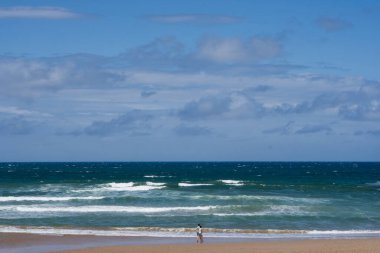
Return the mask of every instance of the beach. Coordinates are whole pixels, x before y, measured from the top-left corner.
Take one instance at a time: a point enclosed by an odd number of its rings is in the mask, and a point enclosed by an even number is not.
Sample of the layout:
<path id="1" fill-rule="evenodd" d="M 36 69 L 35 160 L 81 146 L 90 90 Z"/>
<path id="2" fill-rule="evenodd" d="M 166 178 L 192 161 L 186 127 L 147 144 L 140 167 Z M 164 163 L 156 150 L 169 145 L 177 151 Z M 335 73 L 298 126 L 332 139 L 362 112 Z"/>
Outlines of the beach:
<path id="1" fill-rule="evenodd" d="M 103 247 L 69 251 L 64 251 L 60 253 L 98 253 L 102 252 L 113 253 L 157 253 L 161 252 L 172 253 L 182 252 L 193 253 L 227 253 L 231 252 L 238 253 L 252 253 L 256 252 L 267 253 L 299 253 L 303 252 L 316 253 L 374 253 L 380 251 L 380 239 L 359 239 L 355 240 L 316 240 L 294 241 L 278 242 L 234 243 L 227 244 L 183 245 L 174 244 L 162 245 L 154 245 L 144 246 L 140 245 L 136 246 L 127 246 Z"/>
<path id="2" fill-rule="evenodd" d="M 186 240 L 179 238 L 172 238 L 169 240 L 162 238 L 132 237 L 117 237 L 65 235 L 61 236 L 30 234 L 0 233 L 0 252 L 15 253 L 25 252 L 32 253 L 36 252 L 41 253 L 98 253 L 102 252 L 113 253 L 157 253 L 162 252 L 173 253 L 177 252 L 218 253 L 236 252 L 237 253 L 252 253 L 256 252 L 267 253 L 295 253 L 299 252 L 322 253 L 371 253 L 380 252 L 380 238 L 352 239 L 317 239 L 295 240 L 272 241 L 230 242 L 207 242 L 201 245 L 195 243 L 194 238 L 187 238 Z"/>
<path id="3" fill-rule="evenodd" d="M 98 247 L 127 247 L 126 252 L 133 247 L 140 247 L 151 252 L 171 252 L 164 247 L 173 248 L 173 252 L 182 252 L 181 247 L 185 247 L 189 253 L 196 249 L 208 252 L 218 251 L 222 242 L 226 250 L 236 252 L 263 247 L 273 248 L 277 243 L 286 243 L 277 249 L 289 248 L 286 252 L 292 252 L 291 247 L 309 247 L 318 251 L 325 244 L 327 248 L 341 250 L 353 241 L 354 246 L 345 250 L 363 250 L 351 252 L 369 252 L 380 237 L 380 163 L 292 162 L 197 162 L 99 163 L 0 163 L 0 253 L 42 253 Z M 195 248 L 195 227 L 201 223 L 207 243 L 200 248 Z M 326 240 L 314 245 L 317 240 Z M 110 253 L 117 248 L 106 250 Z"/>

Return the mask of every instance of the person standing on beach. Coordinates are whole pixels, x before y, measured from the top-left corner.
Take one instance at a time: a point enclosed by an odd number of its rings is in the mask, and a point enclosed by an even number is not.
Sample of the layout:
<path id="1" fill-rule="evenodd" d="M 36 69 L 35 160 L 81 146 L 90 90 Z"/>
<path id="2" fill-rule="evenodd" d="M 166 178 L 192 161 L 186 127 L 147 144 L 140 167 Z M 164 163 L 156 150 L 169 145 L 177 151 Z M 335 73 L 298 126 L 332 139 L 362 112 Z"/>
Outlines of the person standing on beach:
<path id="1" fill-rule="evenodd" d="M 196 229 L 197 239 L 197 245 L 198 243 L 202 244 L 203 242 L 203 240 L 202 227 L 199 223 Z"/>

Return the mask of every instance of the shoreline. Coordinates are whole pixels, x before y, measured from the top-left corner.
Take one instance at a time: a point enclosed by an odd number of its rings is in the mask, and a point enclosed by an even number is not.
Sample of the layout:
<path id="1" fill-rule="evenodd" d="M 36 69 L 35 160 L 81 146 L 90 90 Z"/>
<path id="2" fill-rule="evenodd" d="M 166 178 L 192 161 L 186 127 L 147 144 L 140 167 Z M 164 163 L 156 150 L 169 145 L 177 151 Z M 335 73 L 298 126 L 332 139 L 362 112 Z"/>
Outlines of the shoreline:
<path id="1" fill-rule="evenodd" d="M 64 235 L 119 237 L 133 237 L 162 238 L 193 238 L 195 234 L 195 228 L 183 227 L 82 227 L 56 226 L 14 226 L 0 225 L 0 233 L 30 234 L 49 235 L 53 235 L 60 236 Z M 234 239 L 258 240 L 307 239 L 328 239 L 332 238 L 341 239 L 380 238 L 380 230 L 338 230 L 334 229 L 330 230 L 303 230 L 281 229 L 252 229 L 230 228 L 204 228 L 204 232 L 208 238 L 213 238 L 217 239 L 227 238 L 227 240 Z"/>
<path id="2" fill-rule="evenodd" d="M 31 253 L 47 253 L 57 249 L 62 250 L 74 250 L 92 247 L 117 246 L 120 245 L 124 246 L 137 245 L 163 245 L 186 244 L 190 245 L 196 243 L 196 237 L 170 237 L 140 236 L 115 236 L 93 235 L 52 234 L 30 233 L 6 232 L 0 232 L 0 253 L 22 253 L 26 252 Z M 250 242 L 255 241 L 251 238 L 207 238 L 207 243 L 221 243 L 226 242 L 233 243 Z"/>
<path id="3" fill-rule="evenodd" d="M 206 238 L 205 244 L 199 245 L 195 244 L 196 238 L 185 238 L 181 237 L 175 238 L 150 237 L 112 236 L 80 235 L 52 235 L 36 234 L 14 233 L 0 233 L 0 253 L 20 253 L 24 252 L 33 253 L 98 253 L 102 252 L 117 253 L 122 252 L 126 253 L 133 252 L 140 253 L 157 252 L 166 252 L 170 253 L 179 252 L 198 252 L 211 253 L 215 252 L 222 253 L 232 252 L 241 253 L 263 252 L 272 253 L 280 252 L 285 253 L 289 252 L 341 253 L 346 253 L 350 252 L 355 253 L 369 253 L 380 252 L 380 238 L 340 239 L 333 238 L 327 239 L 299 239 L 295 238 L 263 240 L 250 238 Z"/>

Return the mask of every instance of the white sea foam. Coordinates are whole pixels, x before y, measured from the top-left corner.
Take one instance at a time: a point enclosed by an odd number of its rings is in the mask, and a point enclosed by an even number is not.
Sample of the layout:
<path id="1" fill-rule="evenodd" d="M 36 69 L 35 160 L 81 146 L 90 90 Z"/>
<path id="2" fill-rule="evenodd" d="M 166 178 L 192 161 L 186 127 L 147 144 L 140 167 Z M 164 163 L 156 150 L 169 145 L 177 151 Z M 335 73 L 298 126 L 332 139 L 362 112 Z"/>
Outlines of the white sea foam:
<path id="1" fill-rule="evenodd" d="M 164 186 L 165 184 L 166 183 L 152 182 L 148 182 L 150 181 L 146 182 L 146 185 L 149 186 Z"/>
<path id="2" fill-rule="evenodd" d="M 65 207 L 43 206 L 17 205 L 11 206 L 0 206 L 0 211 L 28 212 L 41 213 L 102 213 L 106 212 L 115 213 L 158 213 L 176 211 L 206 211 L 217 208 L 219 206 L 206 206 L 184 207 L 152 207 L 130 206 L 77 206 Z"/>
<path id="3" fill-rule="evenodd" d="M 196 183 L 189 183 L 181 182 L 183 183 L 178 183 L 178 186 L 183 187 L 189 187 L 204 186 L 209 186 L 213 184 L 200 183 L 194 184 Z"/>
<path id="4" fill-rule="evenodd" d="M 103 197 L 69 197 L 71 196 L 65 197 L 58 197 L 38 196 L 7 196 L 5 197 L 0 197 L 0 202 L 22 201 L 40 201 L 44 202 L 55 201 L 61 201 L 80 200 L 97 200 L 105 198 Z"/>
<path id="5" fill-rule="evenodd" d="M 260 216 L 255 213 L 214 213 L 211 215 L 218 216 L 223 216 L 221 217 L 226 216 Z"/>
<path id="6" fill-rule="evenodd" d="M 190 196 L 190 198 L 199 199 L 204 199 L 211 198 L 209 199 L 231 200 L 246 200 L 271 201 L 292 202 L 296 202 L 312 204 L 317 204 L 324 203 L 332 201 L 328 199 L 316 198 L 310 198 L 290 197 L 286 196 L 256 195 L 196 195 L 194 196 Z"/>
<path id="7" fill-rule="evenodd" d="M 276 205 L 274 206 L 269 206 L 267 209 L 259 211 L 245 212 L 240 213 L 235 211 L 232 213 L 214 213 L 211 215 L 220 216 L 299 216 L 308 215 L 312 215 L 314 214 L 309 212 L 305 210 L 304 211 L 302 206 L 294 206 L 280 205 Z"/>
<path id="8" fill-rule="evenodd" d="M 151 183 L 143 185 L 135 185 L 135 183 L 131 182 L 127 183 L 111 183 L 100 185 L 100 190 L 109 191 L 145 191 L 156 190 L 160 189 L 165 188 L 164 184 L 157 185 L 159 184 L 157 183 Z"/>
<path id="9" fill-rule="evenodd" d="M 17 233 L 40 234 L 63 235 L 85 235 L 108 236 L 137 236 L 160 237 L 194 237 L 194 228 L 169 228 L 147 227 L 124 227 L 100 229 L 67 228 L 43 227 L 28 227 L 6 226 L 0 226 L 0 232 L 5 233 Z M 311 231 L 299 230 L 256 230 L 234 229 L 216 229 L 210 228 L 205 230 L 208 238 L 247 238 L 262 239 L 301 238 L 310 238 L 314 239 L 321 238 L 343 238 L 347 239 L 352 238 L 361 238 L 380 237 L 380 230 L 358 230 L 338 231 L 334 230 L 330 231 L 319 231 L 315 230 Z"/>
<path id="10" fill-rule="evenodd" d="M 117 189 L 118 188 L 120 188 L 133 187 L 134 183 L 133 182 L 123 183 L 113 183 L 115 182 L 112 183 L 104 184 L 104 186 Z"/>
<path id="11" fill-rule="evenodd" d="M 0 232 L 7 233 L 17 233 L 40 234 L 67 235 L 86 235 L 109 236 L 137 236 L 160 237 L 194 237 L 194 228 L 170 228 L 148 227 L 134 227 L 98 229 L 68 228 L 40 227 L 28 227 L 6 226 L 0 226 Z M 255 230 L 259 233 L 254 233 L 247 231 L 239 229 L 214 229 L 205 229 L 208 238 L 254 238 L 259 237 L 266 238 L 264 237 L 270 238 L 274 236 L 278 236 L 282 234 L 286 234 L 286 231 L 277 231 L 273 230 L 273 232 Z M 292 234 L 303 234 L 296 232 Z"/>
<path id="12" fill-rule="evenodd" d="M 380 231 L 376 230 L 328 230 L 324 231 L 316 230 L 311 230 L 313 231 L 308 231 L 305 233 L 310 234 L 319 234 L 336 235 L 347 235 L 354 234 L 352 235 L 359 234 L 379 234 L 380 232 Z"/>
<path id="13" fill-rule="evenodd" d="M 311 215 L 313 214 L 303 209 L 306 207 L 302 206 L 298 206 L 280 205 L 273 205 L 271 206 L 270 206 L 269 210 L 258 212 L 255 214 L 262 216 L 270 215 L 271 216 L 296 216 Z"/>
<path id="14" fill-rule="evenodd" d="M 227 185 L 240 186 L 244 185 L 243 181 L 235 180 L 217 180 Z"/>

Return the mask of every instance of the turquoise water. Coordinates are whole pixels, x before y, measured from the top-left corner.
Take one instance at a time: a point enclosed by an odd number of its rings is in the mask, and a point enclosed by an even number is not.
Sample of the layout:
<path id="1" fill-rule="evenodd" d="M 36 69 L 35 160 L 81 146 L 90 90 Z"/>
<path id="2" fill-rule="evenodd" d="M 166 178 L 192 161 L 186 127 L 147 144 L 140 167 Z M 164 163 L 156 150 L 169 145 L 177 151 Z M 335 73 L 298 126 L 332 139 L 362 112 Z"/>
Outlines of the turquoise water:
<path id="1" fill-rule="evenodd" d="M 275 236 L 279 234 L 294 235 L 336 236 L 343 235 L 380 236 L 380 163 L 367 163 L 259 162 L 184 162 L 173 163 L 153 162 L 151 163 L 0 163 L 0 231 L 13 231 L 26 232 L 121 235 L 192 236 L 195 225 L 201 222 L 211 236 Z"/>

